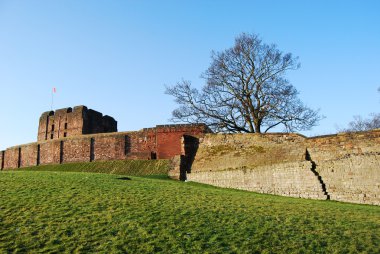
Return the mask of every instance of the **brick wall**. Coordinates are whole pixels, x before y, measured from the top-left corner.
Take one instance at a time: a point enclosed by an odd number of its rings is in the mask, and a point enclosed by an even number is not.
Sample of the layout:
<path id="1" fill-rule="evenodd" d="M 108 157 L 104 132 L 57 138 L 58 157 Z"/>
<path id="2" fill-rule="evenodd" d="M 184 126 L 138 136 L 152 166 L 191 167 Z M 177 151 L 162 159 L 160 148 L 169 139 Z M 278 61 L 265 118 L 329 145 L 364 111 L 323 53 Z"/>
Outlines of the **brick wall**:
<path id="1" fill-rule="evenodd" d="M 159 125 L 156 127 L 157 133 L 157 149 L 158 153 L 157 155 L 159 159 L 166 159 L 171 158 L 182 153 L 183 152 L 182 145 L 182 138 L 184 135 L 191 136 L 200 137 L 204 135 L 204 133 L 211 132 L 206 125 L 200 124 L 196 124 L 192 125 Z"/>

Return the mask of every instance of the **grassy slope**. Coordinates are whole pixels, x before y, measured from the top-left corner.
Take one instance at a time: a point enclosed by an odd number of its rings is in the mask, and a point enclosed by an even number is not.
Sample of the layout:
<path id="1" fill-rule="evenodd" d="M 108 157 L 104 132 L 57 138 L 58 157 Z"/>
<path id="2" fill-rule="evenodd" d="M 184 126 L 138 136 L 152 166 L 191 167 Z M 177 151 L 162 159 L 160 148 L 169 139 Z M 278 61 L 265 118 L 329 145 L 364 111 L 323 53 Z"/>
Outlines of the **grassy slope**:
<path id="1" fill-rule="evenodd" d="M 167 253 L 311 253 L 354 253 L 361 252 L 380 253 L 380 207 L 288 198 L 219 188 L 193 183 L 154 178 L 131 177 L 132 180 L 122 180 L 120 176 L 103 174 L 49 172 L 14 171 L 0 173 L 0 252 L 24 251 L 57 252 L 117 252 L 140 253 L 160 252 Z"/>
<path id="2" fill-rule="evenodd" d="M 114 174 L 133 175 L 137 176 L 148 175 L 152 175 L 167 174 L 169 167 L 169 160 L 116 160 L 114 161 L 98 161 L 90 162 L 72 163 L 58 164 L 48 165 L 44 165 L 29 167 L 22 168 L 21 170 L 26 171 L 53 171 L 76 172 L 82 172 L 103 173 Z M 14 170 L 20 170 L 19 168 Z"/>

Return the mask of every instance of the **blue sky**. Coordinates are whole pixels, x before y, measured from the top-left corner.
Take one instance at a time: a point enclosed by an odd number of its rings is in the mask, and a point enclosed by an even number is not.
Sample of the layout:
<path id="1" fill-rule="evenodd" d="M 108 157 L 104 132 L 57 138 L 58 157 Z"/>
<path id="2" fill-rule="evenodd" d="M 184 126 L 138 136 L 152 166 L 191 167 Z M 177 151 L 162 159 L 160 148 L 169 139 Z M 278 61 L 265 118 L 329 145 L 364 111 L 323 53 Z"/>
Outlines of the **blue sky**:
<path id="1" fill-rule="evenodd" d="M 203 83 L 200 77 L 210 63 L 210 52 L 223 50 L 233 45 L 235 37 L 242 32 L 259 34 L 265 42 L 277 44 L 280 50 L 292 53 L 300 58 L 301 68 L 288 74 L 288 78 L 300 93 L 300 97 L 308 106 L 320 109 L 325 118 L 315 129 L 303 133 L 309 136 L 335 133 L 337 125 L 344 128 L 354 115 L 366 116 L 372 112 L 379 112 L 380 96 L 376 89 L 380 86 L 380 1 L 253 1 L 218 1 L 214 0 L 190 1 L 86 1 L 0 0 L 0 151 L 10 146 L 36 141 L 38 118 L 42 112 L 50 110 L 52 88 L 56 86 L 54 108 L 84 105 L 114 117 L 118 122 L 119 131 L 134 130 L 169 123 L 171 112 L 176 106 L 172 98 L 164 94 L 164 85 L 173 85 L 182 79 L 191 80 L 194 86 L 201 87 Z"/>

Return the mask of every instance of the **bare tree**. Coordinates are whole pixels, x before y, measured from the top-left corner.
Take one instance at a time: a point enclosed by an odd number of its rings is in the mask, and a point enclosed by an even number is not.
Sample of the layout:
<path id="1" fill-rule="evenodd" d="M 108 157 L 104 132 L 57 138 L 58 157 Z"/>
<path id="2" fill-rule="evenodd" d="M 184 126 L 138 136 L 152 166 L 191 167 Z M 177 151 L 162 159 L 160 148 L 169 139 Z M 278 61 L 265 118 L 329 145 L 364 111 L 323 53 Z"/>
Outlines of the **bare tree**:
<path id="1" fill-rule="evenodd" d="M 350 122 L 349 121 L 348 128 L 339 131 L 346 132 L 365 131 L 369 130 L 378 129 L 380 128 L 380 113 L 377 114 L 373 113 L 370 116 L 370 118 L 364 119 L 360 116 L 354 116 L 354 120 Z"/>
<path id="2" fill-rule="evenodd" d="M 354 120 L 348 123 L 348 128 L 343 129 L 339 129 L 339 131 L 344 132 L 345 132 L 366 131 L 380 128 L 380 113 L 372 113 L 371 115 L 370 113 L 370 118 L 364 119 L 363 118 L 363 117 L 358 115 L 354 116 Z M 380 87 L 377 89 L 379 93 L 380 91 Z"/>
<path id="3" fill-rule="evenodd" d="M 266 132 L 277 126 L 284 126 L 286 131 L 292 131 L 307 130 L 316 125 L 321 118 L 318 112 L 307 107 L 299 100 L 297 91 L 284 76 L 288 70 L 294 70 L 300 67 L 297 57 L 293 57 L 289 52 L 285 54 L 278 50 L 276 45 L 265 44 L 256 34 L 242 34 L 236 38 L 234 47 L 221 52 L 212 52 L 212 63 L 202 76 L 206 83 L 200 91 L 192 87 L 190 81 L 182 81 L 171 87 L 166 87 L 166 93 L 175 97 L 175 101 L 179 104 L 179 108 L 175 109 L 172 114 L 172 121 L 194 123 L 205 122 L 213 131 L 232 132 Z"/>

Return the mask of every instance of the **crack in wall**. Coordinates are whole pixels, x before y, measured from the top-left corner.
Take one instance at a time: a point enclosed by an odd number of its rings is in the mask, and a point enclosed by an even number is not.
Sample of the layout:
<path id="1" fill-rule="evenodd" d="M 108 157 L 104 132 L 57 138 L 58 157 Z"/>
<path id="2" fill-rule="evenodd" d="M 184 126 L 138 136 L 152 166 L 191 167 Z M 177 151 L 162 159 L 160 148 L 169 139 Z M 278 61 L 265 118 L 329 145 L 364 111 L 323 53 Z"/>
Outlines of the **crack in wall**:
<path id="1" fill-rule="evenodd" d="M 311 170 L 318 179 L 319 183 L 320 182 L 322 189 L 323 192 L 326 197 L 326 200 L 330 200 L 330 196 L 328 192 L 327 193 L 326 185 L 323 180 L 319 173 L 316 171 L 317 165 L 311 158 L 310 154 L 306 148 L 305 158 L 306 160 L 311 162 L 312 165 Z"/>

